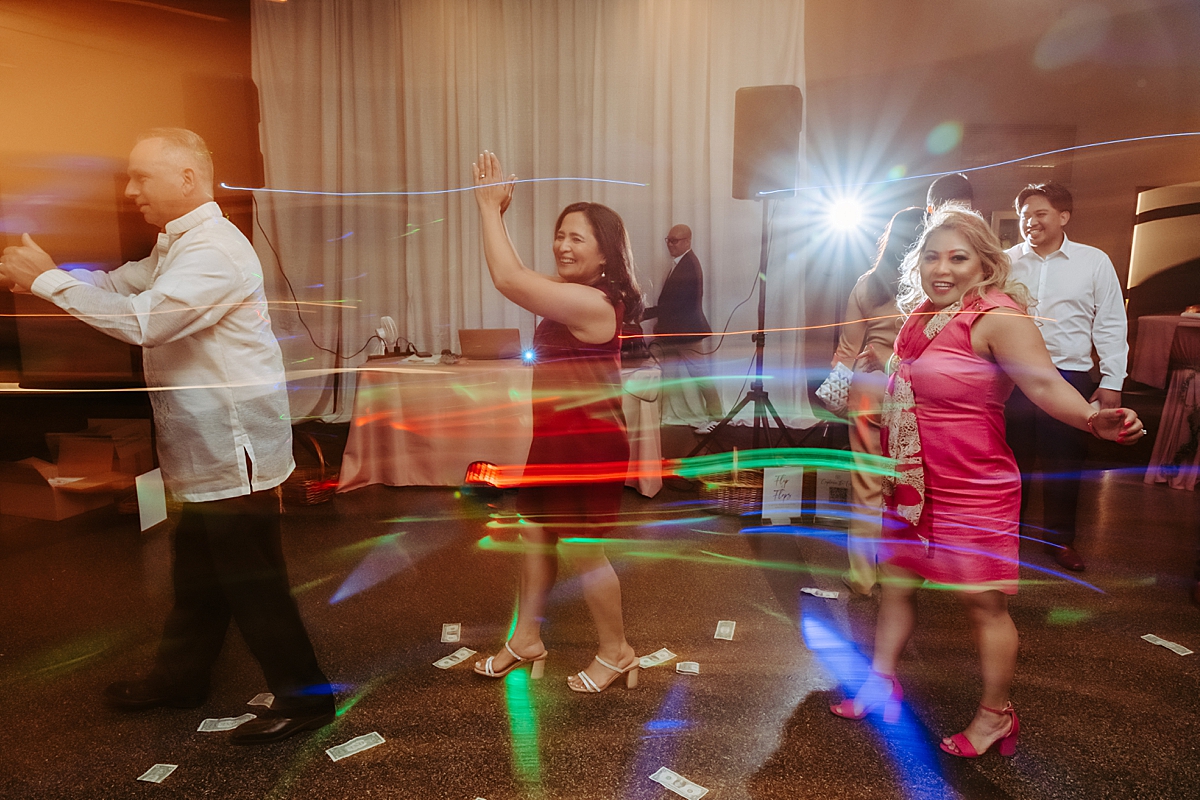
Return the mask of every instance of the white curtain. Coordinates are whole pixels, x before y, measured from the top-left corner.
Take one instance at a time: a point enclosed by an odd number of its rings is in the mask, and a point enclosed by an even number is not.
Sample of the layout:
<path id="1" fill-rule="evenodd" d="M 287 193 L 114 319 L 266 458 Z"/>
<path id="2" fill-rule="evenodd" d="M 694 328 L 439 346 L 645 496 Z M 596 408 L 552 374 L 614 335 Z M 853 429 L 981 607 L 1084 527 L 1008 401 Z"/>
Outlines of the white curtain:
<path id="1" fill-rule="evenodd" d="M 731 198 L 735 90 L 746 85 L 803 84 L 803 2 L 758 0 L 296 0 L 286 3 L 255 0 L 253 8 L 253 73 L 260 95 L 266 187 L 289 192 L 256 192 L 260 226 L 254 239 L 269 277 L 273 320 L 293 376 L 293 416 L 347 419 L 352 407 L 353 373 L 328 372 L 364 362 L 363 348 L 385 314 L 397 320 L 401 334 L 423 351 L 457 350 L 459 328 L 518 327 L 528 343 L 536 320 L 494 291 L 484 265 L 472 195 L 469 165 L 483 148 L 497 152 L 505 170 L 524 180 L 506 217 L 518 251 L 532 269 L 553 273 L 552 228 L 559 209 L 576 200 L 600 201 L 620 212 L 629 228 L 642 287 L 652 305 L 672 264 L 662 239 L 674 223 L 688 224 L 705 273 L 705 309 L 716 330 L 749 331 L 757 327 L 755 296 L 730 315 L 757 285 L 762 203 Z M 766 327 L 791 329 L 768 335 L 765 385 L 786 423 L 802 427 L 812 424 L 803 371 L 803 239 L 790 200 L 774 202 Z M 754 350 L 748 334 L 729 336 L 714 356 L 726 408 L 742 397 Z"/>

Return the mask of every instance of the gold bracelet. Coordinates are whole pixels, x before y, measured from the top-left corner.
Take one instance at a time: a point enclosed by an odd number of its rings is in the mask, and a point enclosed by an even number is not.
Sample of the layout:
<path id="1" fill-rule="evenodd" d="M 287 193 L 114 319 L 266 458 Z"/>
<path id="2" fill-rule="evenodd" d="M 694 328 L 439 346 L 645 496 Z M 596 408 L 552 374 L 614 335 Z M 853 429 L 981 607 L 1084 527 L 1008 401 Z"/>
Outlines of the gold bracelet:
<path id="1" fill-rule="evenodd" d="M 1088 419 L 1086 423 L 1088 429 L 1095 438 L 1105 440 L 1096 431 L 1093 425 L 1094 421 L 1100 413 L 1099 411 L 1095 411 Z"/>

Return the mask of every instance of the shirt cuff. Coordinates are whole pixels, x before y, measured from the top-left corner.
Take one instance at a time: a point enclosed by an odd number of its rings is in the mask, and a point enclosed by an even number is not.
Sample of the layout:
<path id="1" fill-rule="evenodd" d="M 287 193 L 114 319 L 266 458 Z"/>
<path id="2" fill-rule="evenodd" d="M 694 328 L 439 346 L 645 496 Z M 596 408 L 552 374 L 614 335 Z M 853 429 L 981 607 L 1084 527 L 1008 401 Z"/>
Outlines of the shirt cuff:
<path id="1" fill-rule="evenodd" d="M 68 286 L 81 283 L 77 279 L 61 269 L 54 269 L 44 272 L 35 279 L 30 288 L 31 293 L 43 299 L 50 301 L 53 294 Z"/>
<path id="2" fill-rule="evenodd" d="M 1123 388 L 1123 380 L 1118 380 L 1117 378 L 1105 376 L 1100 380 L 1099 388 L 1121 392 Z"/>

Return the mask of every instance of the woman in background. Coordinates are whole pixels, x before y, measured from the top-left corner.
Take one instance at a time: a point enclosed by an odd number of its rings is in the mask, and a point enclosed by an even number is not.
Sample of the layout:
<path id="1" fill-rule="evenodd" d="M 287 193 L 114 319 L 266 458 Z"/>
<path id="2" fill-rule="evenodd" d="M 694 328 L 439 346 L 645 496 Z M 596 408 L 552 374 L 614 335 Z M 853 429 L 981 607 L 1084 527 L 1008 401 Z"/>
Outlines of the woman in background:
<path id="1" fill-rule="evenodd" d="M 879 457 L 882 453 L 879 430 L 881 406 L 888 377 L 877 369 L 865 369 L 867 363 L 883 363 L 889 358 L 903 319 L 896 304 L 900 265 L 905 253 L 915 242 L 924 222 L 925 211 L 915 206 L 898 211 L 887 225 L 879 241 L 878 254 L 870 270 L 860 277 L 850 295 L 832 365 L 844 364 L 854 372 L 849 389 L 847 407 L 850 443 L 858 466 L 851 474 L 852 503 L 847 550 L 849 569 L 841 578 L 847 587 L 858 596 L 869 596 L 877 580 L 876 560 L 882 513 L 881 476 L 859 456 Z"/>
<path id="2" fill-rule="evenodd" d="M 563 549 L 581 576 L 584 597 L 599 634 L 599 652 L 587 668 L 567 680 L 571 690 L 598 693 L 623 675 L 629 688 L 637 684 L 638 659 L 625 637 L 619 580 L 600 543 L 595 543 L 615 525 L 628 468 L 629 448 L 621 405 L 620 332 L 623 322 L 637 322 L 643 308 L 629 242 L 622 220 L 611 208 L 591 202 L 568 205 L 557 218 L 553 248 L 558 275 L 551 277 L 526 268 L 515 250 L 502 217 L 513 196 L 515 176 L 505 179 L 496 155 L 485 151 L 473 166 L 486 262 L 495 287 L 506 298 L 543 319 L 533 335 L 533 437 L 516 504 L 526 524 L 520 527 L 525 545 L 516 630 L 500 652 L 474 665 L 478 674 L 498 678 L 523 665 L 532 664 L 531 678 L 541 677 L 547 652 L 539 632 L 549 593 L 557 578 L 559 537 L 576 537 L 594 541 L 568 543 Z"/>
<path id="3" fill-rule="evenodd" d="M 977 757 L 998 743 L 1001 755 L 1014 755 L 1020 726 L 1009 696 L 1016 663 L 1018 634 L 1008 611 L 1008 597 L 1016 593 L 1019 561 L 1020 474 L 1005 438 L 1004 403 L 1015 383 L 1036 404 L 1056 419 L 1105 439 L 1131 445 L 1145 432 L 1131 409 L 1096 410 L 1055 370 L 1037 327 L 1026 313 L 1030 300 L 1024 285 L 1010 281 L 1011 267 L 994 233 L 977 213 L 952 204 L 935 211 L 903 265 L 898 307 L 909 315 L 897 339 L 883 415 L 883 453 L 896 460 L 895 475 L 884 486 L 889 537 L 883 542 L 880 575 L 882 590 L 871 673 L 855 697 L 830 707 L 837 716 L 860 720 L 875 708 L 883 711 L 885 722 L 898 720 L 902 695 L 895 668 L 915 623 L 915 593 L 925 580 L 954 591 L 965 607 L 981 661 L 983 691 L 980 705 L 965 731 L 943 739 L 940 748 L 954 756 Z"/>

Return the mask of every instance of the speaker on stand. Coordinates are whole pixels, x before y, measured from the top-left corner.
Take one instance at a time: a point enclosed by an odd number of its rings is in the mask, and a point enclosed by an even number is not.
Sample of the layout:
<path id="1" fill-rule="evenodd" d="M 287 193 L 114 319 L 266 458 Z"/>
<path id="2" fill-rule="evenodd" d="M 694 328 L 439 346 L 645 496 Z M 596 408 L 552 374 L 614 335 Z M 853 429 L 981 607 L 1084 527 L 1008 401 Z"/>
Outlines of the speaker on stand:
<path id="1" fill-rule="evenodd" d="M 735 97 L 733 176 L 733 198 L 762 201 L 762 228 L 761 232 L 757 329 L 752 338 L 755 343 L 755 378 L 746 394 L 726 415 L 711 432 L 704 436 L 687 457 L 695 456 L 707 448 L 720 431 L 730 424 L 747 404 L 754 403 L 752 447 L 757 450 L 761 441 L 770 447 L 770 420 L 774 419 L 780 434 L 778 440 L 795 447 L 794 440 L 771 402 L 763 384 L 763 366 L 765 343 L 766 278 L 769 252 L 769 226 L 770 204 L 775 198 L 795 196 L 798 179 L 803 110 L 802 92 L 798 87 L 789 84 L 738 88 Z"/>

